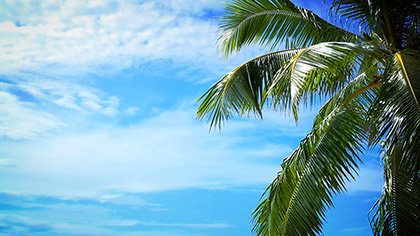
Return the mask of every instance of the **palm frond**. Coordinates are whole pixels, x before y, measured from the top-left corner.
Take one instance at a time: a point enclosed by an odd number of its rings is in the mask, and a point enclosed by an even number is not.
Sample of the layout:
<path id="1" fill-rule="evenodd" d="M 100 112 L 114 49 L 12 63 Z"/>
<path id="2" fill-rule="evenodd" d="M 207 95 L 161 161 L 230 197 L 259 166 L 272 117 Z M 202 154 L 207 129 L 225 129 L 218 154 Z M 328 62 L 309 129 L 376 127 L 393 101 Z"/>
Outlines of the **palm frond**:
<path id="1" fill-rule="evenodd" d="M 252 43 L 256 43 L 262 46 L 270 46 L 272 50 L 278 47 L 280 43 L 286 42 L 286 48 L 296 48 L 305 47 L 312 44 L 329 41 L 346 41 L 353 42 L 360 37 L 335 26 L 322 19 L 311 11 L 296 6 L 288 0 L 260 0 L 256 1 L 238 0 L 234 0 L 231 4 L 227 4 L 225 11 L 227 15 L 221 18 L 221 34 L 219 41 L 222 53 L 227 56 Z"/>
<path id="2" fill-rule="evenodd" d="M 380 15 L 380 2 L 378 1 L 351 0 L 332 0 L 330 8 L 330 15 L 335 16 L 338 21 L 345 19 L 348 24 L 351 20 L 353 23 L 357 22 L 361 26 L 360 30 L 366 33 L 370 32 L 375 29 L 375 26 L 379 24 L 383 25 Z M 382 33 L 379 34 L 382 35 Z"/>
<path id="3" fill-rule="evenodd" d="M 347 43 L 343 42 L 327 42 L 314 45 L 304 49 L 292 59 L 282 69 L 278 71 L 270 88 L 268 93 L 272 98 L 275 109 L 279 106 L 283 109 L 292 111 L 297 122 L 298 116 L 298 110 L 301 102 L 303 99 L 305 107 L 309 103 L 310 106 L 316 98 L 320 99 L 330 97 L 342 88 L 348 83 L 350 78 L 354 77 L 364 57 L 368 57 L 372 61 L 380 62 L 382 49 L 376 45 Z M 283 95 L 288 92 L 288 96 Z"/>
<path id="4" fill-rule="evenodd" d="M 326 208 L 332 206 L 332 196 L 343 191 L 346 180 L 353 178 L 353 173 L 357 167 L 358 155 L 363 148 L 363 141 L 366 134 L 364 123 L 366 113 L 365 104 L 373 101 L 372 94 L 368 90 L 362 93 L 357 92 L 372 83 L 375 79 L 370 71 L 361 74 L 334 96 L 323 106 L 315 119 L 313 129 L 301 142 L 299 146 L 282 164 L 282 170 L 264 193 L 266 197 L 253 212 L 252 219 L 254 223 L 253 232 L 257 235 L 313 235 L 320 234 Z M 347 99 L 357 93 L 359 94 L 351 100 Z"/>
<path id="5" fill-rule="evenodd" d="M 202 102 L 199 107 L 197 114 L 198 118 L 202 119 L 207 116 L 211 127 L 217 126 L 221 128 L 225 121 L 230 118 L 232 112 L 240 115 L 253 113 L 262 118 L 262 110 L 266 98 L 266 91 L 272 82 L 276 72 L 287 62 L 301 51 L 300 49 L 275 52 L 267 54 L 253 59 L 243 64 L 228 74 L 223 77 L 216 83 L 204 94 L 197 100 Z"/>
<path id="6" fill-rule="evenodd" d="M 404 156 L 406 152 L 404 152 L 402 143 L 397 143 L 392 149 L 387 146 L 384 147 L 384 158 L 383 156 L 385 182 L 381 196 L 372 208 L 369 213 L 374 212 L 370 220 L 373 232 L 375 236 L 384 235 L 420 235 L 420 223 L 419 219 L 420 213 L 420 178 L 419 173 L 413 173 L 410 164 L 403 160 L 412 158 Z"/>
<path id="7" fill-rule="evenodd" d="M 417 158 L 409 158 L 416 155 L 420 150 L 420 110 L 413 90 L 414 86 L 407 84 L 412 80 L 418 80 L 417 77 L 410 77 L 410 81 L 407 81 L 407 76 L 405 71 L 401 65 L 397 54 L 390 59 L 391 62 L 383 76 L 387 78 L 377 96 L 376 100 L 371 107 L 369 118 L 373 124 L 370 139 L 371 146 L 375 146 L 383 140 L 385 141 L 392 154 L 394 148 L 397 144 L 402 143 L 405 157 L 405 161 L 411 163 L 415 168 L 416 174 L 420 169 L 420 160 Z"/>
<path id="8" fill-rule="evenodd" d="M 420 110 L 420 53 L 412 52 L 408 52 L 410 53 L 396 53 L 395 55 L 397 59 L 401 69 L 403 77 L 404 77 L 406 82 L 409 87 L 413 97 L 416 103 Z"/>
<path id="9" fill-rule="evenodd" d="M 390 63 L 385 71 L 384 76 L 388 78 L 384 83 L 379 92 L 376 100 L 373 104 L 369 113 L 369 117 L 374 125 L 371 132 L 371 146 L 381 143 L 385 146 L 384 155 L 384 173 L 386 181 L 382 195 L 371 211 L 376 210 L 371 220 L 373 232 L 377 235 L 420 235 L 420 226 L 419 222 L 420 216 L 420 111 L 410 81 L 417 78 L 412 76 L 417 73 L 410 72 L 409 76 L 406 69 L 413 65 L 407 62 L 407 57 L 397 53 L 390 58 Z M 401 58 L 405 64 L 401 64 Z"/>
<path id="10" fill-rule="evenodd" d="M 201 119 L 207 116 L 212 127 L 221 125 L 234 113 L 239 115 L 252 114 L 261 117 L 264 105 L 270 105 L 276 109 L 293 113 L 296 119 L 301 104 L 312 105 L 315 99 L 329 98 L 316 117 L 311 131 L 301 142 L 297 149 L 283 161 L 282 169 L 263 195 L 263 199 L 253 213 L 254 231 L 257 235 L 313 235 L 321 233 L 325 209 L 332 206 L 332 196 L 345 190 L 345 181 L 353 177 L 359 161 L 358 156 L 365 146 L 363 141 L 368 141 L 368 147 L 375 147 L 380 143 L 384 144 L 384 168 L 386 181 L 382 195 L 373 208 L 375 212 L 370 221 L 375 235 L 420 235 L 420 52 L 420 0 L 331 0 L 330 14 L 339 15 L 338 22 L 351 21 L 360 27 L 362 37 L 328 23 L 310 11 L 296 6 L 289 0 L 233 0 L 225 9 L 226 16 L 221 19 L 219 44 L 222 52 L 227 56 L 253 43 L 274 49 L 280 46 L 299 49 L 270 53 L 244 63 L 219 81 L 198 100 L 202 101 L 197 116 Z"/>
<path id="11" fill-rule="evenodd" d="M 364 35 L 375 35 L 379 37 L 385 45 L 393 48 L 399 50 L 407 48 L 418 50 L 420 49 L 420 0 L 401 0 L 397 2 L 390 0 L 333 0 L 331 4 L 330 13 L 332 15 L 336 15 L 339 19 L 344 18 L 348 21 L 351 21 L 359 25 Z"/>

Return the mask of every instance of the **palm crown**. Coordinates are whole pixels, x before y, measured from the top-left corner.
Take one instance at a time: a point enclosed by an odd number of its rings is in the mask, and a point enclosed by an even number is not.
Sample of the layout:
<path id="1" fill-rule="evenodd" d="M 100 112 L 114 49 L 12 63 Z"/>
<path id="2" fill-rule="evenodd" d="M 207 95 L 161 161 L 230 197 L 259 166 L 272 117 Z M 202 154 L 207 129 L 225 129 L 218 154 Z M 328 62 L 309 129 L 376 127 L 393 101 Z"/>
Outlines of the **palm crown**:
<path id="1" fill-rule="evenodd" d="M 235 0 L 226 5 L 225 14 L 221 19 L 219 44 L 222 52 L 226 57 L 252 43 L 270 47 L 272 52 L 246 62 L 219 80 L 199 100 L 198 118 L 208 118 L 212 127 L 219 127 L 234 114 L 243 115 L 254 114 L 261 117 L 263 108 L 268 107 L 292 113 L 297 121 L 299 106 L 312 106 L 317 98 L 325 101 L 314 120 L 312 129 L 292 154 L 283 161 L 281 170 L 267 189 L 261 202 L 252 215 L 254 225 L 253 232 L 258 235 L 313 235 L 321 233 L 325 210 L 332 205 L 332 195 L 345 191 L 345 180 L 352 179 L 357 170 L 361 155 L 368 149 L 380 146 L 383 157 L 385 183 L 380 197 L 372 208 L 370 215 L 372 229 L 375 235 L 420 235 L 420 1 L 404 0 L 335 0 L 327 1 L 330 6 L 330 15 L 340 22 L 352 23 L 361 30 L 355 33 L 350 31 L 348 27 L 340 28 L 321 18 L 309 10 L 296 6 L 288 0 Z M 285 46 L 287 50 L 275 51 L 281 45 Z"/>

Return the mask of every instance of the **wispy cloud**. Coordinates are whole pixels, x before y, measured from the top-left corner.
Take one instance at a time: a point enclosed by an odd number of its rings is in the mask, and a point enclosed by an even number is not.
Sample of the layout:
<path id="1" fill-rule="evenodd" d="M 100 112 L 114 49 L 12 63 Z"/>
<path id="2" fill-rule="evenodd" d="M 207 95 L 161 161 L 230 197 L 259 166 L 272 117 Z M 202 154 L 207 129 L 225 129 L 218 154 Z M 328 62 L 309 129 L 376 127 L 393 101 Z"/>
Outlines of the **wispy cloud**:
<path id="1" fill-rule="evenodd" d="M 16 217 L 11 217 L 13 218 L 6 219 L 8 218 L 0 219 L 0 234 L 6 233 L 9 234 L 42 234 L 49 233 L 52 229 L 51 225 L 40 223 L 42 224 L 38 224 L 30 222 L 26 222 L 21 220 Z"/>
<path id="2" fill-rule="evenodd" d="M 79 1 L 63 0 L 61 1 L 36 1 L 31 4 L 24 1 L 3 2 L 1 7 L 0 28 L 0 73 L 7 74 L 19 71 L 33 71 L 55 75 L 65 74 L 78 75 L 88 72 L 100 73 L 124 69 L 147 61 L 163 59 L 179 63 L 193 64 L 197 66 L 217 64 L 217 53 L 213 43 L 215 27 L 214 22 L 200 18 L 205 12 L 220 8 L 220 4 L 213 1 L 163 1 L 116 1 L 112 0 L 102 1 Z"/>
<path id="3" fill-rule="evenodd" d="M 161 112 L 155 116 L 126 127 L 119 126 L 101 125 L 94 128 L 80 129 L 69 126 L 66 132 L 28 142 L 11 142 L 1 148 L 0 155 L 7 159 L 7 165 L 0 165 L 1 171 L 7 172 L 9 180 L 1 184 L 4 190 L 15 192 L 64 196 L 99 196 L 109 191 L 128 192 L 145 192 L 187 188 L 223 188 L 227 186 L 264 186 L 271 181 L 280 168 L 281 160 L 292 152 L 295 147 L 285 144 L 277 143 L 276 135 L 289 127 L 274 127 L 268 121 L 262 122 L 241 120 L 231 122 L 222 133 L 210 133 L 195 119 L 193 110 L 185 108 Z M 360 179 L 347 185 L 350 192 L 365 191 L 380 191 L 382 183 L 381 171 L 364 165 L 360 171 Z M 119 201 L 117 196 L 109 195 L 101 199 L 105 201 Z M 291 134 L 285 137 L 296 142 L 300 139 Z M 257 135 L 264 132 L 264 139 Z M 8 168 L 9 164 L 18 168 Z M 131 199 L 130 201 L 142 201 Z"/>
<path id="4" fill-rule="evenodd" d="M 30 103 L 20 101 L 17 96 L 7 92 L 0 91 L 0 136 L 15 139 L 32 138 L 44 133 L 46 131 L 57 127 L 61 125 L 58 119 L 53 115 L 44 111 L 40 111 Z"/>
<path id="5" fill-rule="evenodd" d="M 356 177 L 356 181 L 350 181 L 347 186 L 347 190 L 351 193 L 361 191 L 380 192 L 384 183 L 383 175 L 383 171 L 378 164 L 377 166 L 361 166 L 358 172 L 358 176 Z"/>
<path id="6" fill-rule="evenodd" d="M 136 108 L 129 108 L 126 112 L 122 112 L 120 106 L 120 99 L 116 96 L 110 96 L 100 90 L 74 82 L 68 81 L 59 81 L 52 79 L 42 79 L 31 76 L 30 79 L 17 78 L 12 81 L 11 79 L 0 83 L 0 137 L 15 139 L 32 139 L 46 134 L 58 128 L 69 127 L 67 116 L 73 112 L 78 116 L 85 115 L 100 115 L 108 117 L 114 117 L 120 114 L 125 115 L 133 115 L 137 111 Z"/>
<path id="7" fill-rule="evenodd" d="M 207 219 L 197 219 L 193 216 L 177 218 L 172 216 L 175 210 L 179 210 L 178 202 L 170 203 L 164 201 L 165 206 L 171 208 L 172 213 L 153 210 L 161 204 L 151 203 L 146 203 L 145 198 L 151 199 L 151 195 L 126 194 L 122 193 L 105 195 L 95 198 L 84 198 L 68 199 L 46 196 L 11 194 L 0 192 L 0 203 L 2 207 L 0 211 L 0 236 L 3 233 L 13 235 L 25 234 L 38 235 L 99 235 L 149 235 L 149 231 L 154 231 L 156 235 L 165 235 L 170 232 L 175 234 L 189 231 L 188 235 L 193 235 L 190 229 L 199 232 L 209 232 L 231 228 L 236 226 L 229 222 L 229 217 L 213 216 Z M 198 215 L 205 214 L 206 208 L 199 210 L 186 207 L 186 211 L 192 211 Z M 101 200 L 113 198 L 112 202 Z M 184 212 L 176 212 L 176 215 L 182 215 Z M 141 204 L 137 204 L 139 199 L 143 199 Z M 176 194 L 189 194 L 180 191 Z M 192 196 L 183 196 L 191 199 L 195 198 Z M 135 198 L 135 204 L 130 200 Z M 122 201 L 114 202 L 117 198 Z M 160 196 L 167 196 L 163 192 Z M 182 198 L 177 201 L 184 201 Z M 216 190 L 211 192 L 218 193 Z"/>
<path id="8" fill-rule="evenodd" d="M 32 193 L 77 196 L 94 196 L 110 190 L 132 192 L 153 191 L 194 187 L 213 187 L 231 185 L 255 185 L 268 183 L 278 170 L 279 162 L 291 148 L 285 145 L 271 144 L 265 140 L 255 142 L 252 137 L 252 132 L 262 126 L 252 122 L 235 127 L 235 122 L 222 135 L 215 133 L 209 134 L 203 126 L 196 121 L 192 110 L 176 110 L 162 112 L 156 116 L 129 127 L 102 127 L 74 132 L 73 131 L 28 142 L 11 143 L 1 149 L 1 155 L 7 156 L 18 169 L 7 169 L 10 181 L 2 184 L 3 189 L 10 191 Z M 262 159 L 277 157 L 278 162 L 264 163 Z M 241 144 L 246 144 L 246 148 L 241 148 Z M 249 135 L 244 135 L 245 129 Z M 237 133 L 243 133 L 240 137 Z"/>
<path id="9" fill-rule="evenodd" d="M 163 223 L 143 222 L 136 222 L 135 226 L 136 225 L 154 226 L 173 227 L 186 228 L 199 229 L 215 229 L 228 228 L 233 227 L 233 225 L 222 223 L 203 224 L 191 223 Z"/>
<path id="10" fill-rule="evenodd" d="M 110 203 L 120 205 L 128 205 L 140 207 L 146 206 L 155 208 L 161 206 L 158 204 L 150 203 L 143 198 L 140 197 L 136 195 L 132 195 L 119 193 L 114 193 L 112 194 L 104 194 L 98 197 L 95 198 L 101 203 Z"/>
<path id="11" fill-rule="evenodd" d="M 343 230 L 346 234 L 357 235 L 361 235 L 359 234 L 367 230 L 367 228 L 365 227 L 353 227 L 351 228 L 344 228 Z"/>
<path id="12" fill-rule="evenodd" d="M 91 87 L 82 85 L 74 82 L 58 81 L 51 79 L 42 79 L 32 78 L 29 80 L 19 81 L 18 88 L 30 94 L 42 102 L 50 102 L 62 107 L 72 109 L 78 111 L 82 111 L 94 113 L 98 113 L 110 116 L 114 116 L 118 113 L 119 99 L 115 96 L 107 96 L 102 92 Z"/>
<path id="13" fill-rule="evenodd" d="M 347 189 L 350 194 L 355 194 L 358 192 L 377 192 L 377 193 L 381 192 L 384 183 L 382 162 L 378 156 L 377 152 L 373 151 L 372 153 L 368 153 L 361 157 L 364 163 L 359 165 L 359 169 L 356 176 L 355 175 L 355 180 L 351 181 L 347 184 Z M 371 198 L 369 199 L 365 199 L 365 202 L 372 201 L 376 198 Z"/>

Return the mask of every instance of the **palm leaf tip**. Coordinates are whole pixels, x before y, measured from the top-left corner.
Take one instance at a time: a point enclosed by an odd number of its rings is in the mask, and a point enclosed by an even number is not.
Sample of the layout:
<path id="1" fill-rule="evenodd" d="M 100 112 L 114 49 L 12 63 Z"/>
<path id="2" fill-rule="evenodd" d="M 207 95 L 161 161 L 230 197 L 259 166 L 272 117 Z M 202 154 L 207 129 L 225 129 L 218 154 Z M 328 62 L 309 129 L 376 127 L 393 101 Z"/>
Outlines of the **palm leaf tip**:
<path id="1" fill-rule="evenodd" d="M 263 115 L 263 108 L 267 101 L 272 99 L 271 95 L 267 92 L 276 75 L 272 70 L 278 70 L 301 50 L 285 50 L 266 54 L 248 61 L 236 68 L 231 72 L 224 76 L 199 98 L 197 102 L 201 102 L 197 112 L 197 117 L 202 120 L 207 117 L 211 127 L 217 126 L 220 128 L 231 117 L 232 113 L 240 116 L 253 114 L 257 117 L 262 119 Z"/>

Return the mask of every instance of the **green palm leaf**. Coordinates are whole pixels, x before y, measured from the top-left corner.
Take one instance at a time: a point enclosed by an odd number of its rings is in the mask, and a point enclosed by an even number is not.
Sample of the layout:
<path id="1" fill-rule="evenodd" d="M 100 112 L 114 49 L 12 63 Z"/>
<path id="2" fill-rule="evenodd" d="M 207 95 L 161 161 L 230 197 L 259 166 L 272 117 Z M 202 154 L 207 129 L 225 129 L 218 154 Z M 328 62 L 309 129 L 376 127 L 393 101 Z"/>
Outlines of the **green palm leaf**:
<path id="1" fill-rule="evenodd" d="M 273 49 L 279 46 L 280 42 L 286 41 L 286 47 L 298 48 L 322 42 L 331 41 L 349 41 L 353 42 L 360 37 L 335 26 L 322 19 L 312 12 L 296 6 L 289 1 L 271 0 L 260 0 L 256 1 L 238 0 L 234 0 L 231 4 L 227 4 L 226 10 L 227 16 L 221 18 L 221 34 L 219 41 L 222 53 L 228 56 L 234 52 L 252 43 L 269 46 Z"/>
<path id="2" fill-rule="evenodd" d="M 420 2 L 417 0 L 403 0 L 399 1 L 387 0 L 333 0 L 331 3 L 330 14 L 335 15 L 339 19 L 346 18 L 346 20 L 354 23 L 364 30 L 364 35 L 369 35 L 380 40 L 386 46 L 391 47 L 397 51 L 406 48 L 420 50 L 420 7 L 419 9 Z"/>
<path id="3" fill-rule="evenodd" d="M 243 64 L 230 73 L 223 77 L 197 100 L 202 102 L 197 113 L 198 117 L 202 119 L 207 115 L 211 127 L 217 126 L 220 128 L 226 120 L 230 117 L 232 112 L 240 115 L 253 113 L 262 118 L 262 108 L 266 99 L 266 94 L 267 89 L 271 84 L 276 72 L 286 63 L 302 50 L 289 50 L 271 53 L 259 57 L 251 60 Z"/>
<path id="4" fill-rule="evenodd" d="M 302 100 L 307 104 L 308 99 L 311 106 L 315 98 L 321 98 L 330 97 L 345 85 L 356 70 L 356 66 L 359 59 L 357 53 L 359 50 L 366 54 L 371 53 L 378 53 L 379 48 L 371 48 L 371 50 L 366 50 L 365 45 L 349 43 L 331 42 L 327 43 L 322 43 L 311 46 L 303 50 L 293 58 L 282 69 L 278 71 L 269 90 L 269 95 L 273 97 L 274 108 L 277 108 L 279 103 L 284 110 L 290 110 L 293 112 L 296 122 L 298 118 L 298 112 L 299 106 Z M 285 93 L 289 92 L 289 96 L 277 96 Z"/>
<path id="5" fill-rule="evenodd" d="M 384 186 L 382 195 L 371 210 L 372 212 L 375 210 L 371 220 L 372 228 L 376 235 L 420 235 L 420 229 L 419 219 L 420 213 L 420 154 L 419 150 L 420 144 L 420 111 L 410 82 L 407 78 L 413 79 L 415 73 L 408 77 L 406 70 L 401 63 L 401 56 L 397 54 L 393 57 L 393 62 L 388 68 L 386 72 L 389 79 L 382 87 L 380 93 L 371 109 L 370 113 L 371 119 L 375 121 L 374 131 L 371 139 L 374 144 L 382 142 L 384 146 L 384 174 L 386 181 Z M 413 64 L 405 63 L 406 68 Z"/>
<path id="6" fill-rule="evenodd" d="M 411 92 L 414 99 L 416 103 L 420 110 L 420 53 L 413 52 L 409 52 L 407 53 L 396 53 L 396 56 L 405 80 L 410 89 Z"/>
<path id="7" fill-rule="evenodd" d="M 420 223 L 418 217 L 420 214 L 420 177 L 418 175 L 413 175 L 413 169 L 403 160 L 408 157 L 405 156 L 402 143 L 400 143 L 393 147 L 391 153 L 389 148 L 385 146 L 384 169 L 385 184 L 383 188 L 383 193 L 370 211 L 376 210 L 371 219 L 371 223 L 374 235 L 420 235 Z"/>
<path id="8" fill-rule="evenodd" d="M 374 129 L 370 132 L 371 137 L 370 140 L 372 146 L 384 141 L 390 151 L 393 152 L 393 148 L 398 146 L 399 144 L 403 145 L 403 149 L 405 158 L 404 160 L 414 166 L 416 173 L 420 171 L 420 162 L 418 158 L 409 158 L 417 155 L 420 146 L 420 111 L 415 96 L 412 92 L 412 87 L 407 80 L 405 70 L 401 67 L 398 55 L 392 55 L 392 62 L 385 71 L 385 75 L 388 79 L 383 85 L 375 101 L 371 107 L 369 118 L 373 124 L 370 128 Z"/>
<path id="9" fill-rule="evenodd" d="M 364 114 L 366 114 L 365 105 L 373 100 L 372 95 L 369 90 L 359 94 L 360 90 L 368 86 L 376 80 L 373 73 L 367 72 L 359 75 L 325 104 L 315 119 L 313 129 L 301 142 L 298 148 L 282 164 L 283 169 L 266 190 L 266 197 L 260 204 L 253 213 L 253 220 L 255 224 L 253 231 L 258 235 L 314 235 L 320 233 L 326 207 L 332 206 L 332 196 L 343 191 L 345 180 L 353 178 L 353 173 L 357 167 L 358 155 L 363 148 L 363 142 L 366 131 L 363 126 Z M 347 99 L 356 94 L 355 98 L 348 103 Z"/>
<path id="10" fill-rule="evenodd" d="M 264 55 L 245 63 L 221 79 L 199 99 L 202 103 L 198 111 L 198 118 L 209 117 L 211 126 L 220 126 L 234 113 L 240 115 L 253 113 L 261 118 L 264 105 L 270 105 L 275 109 L 293 113 L 296 120 L 300 104 L 313 105 L 315 99 L 327 100 L 316 117 L 311 131 L 292 154 L 282 162 L 282 170 L 264 193 L 265 197 L 253 213 L 254 231 L 257 235 L 313 235 L 321 233 L 325 209 L 332 206 L 332 196 L 345 190 L 345 181 L 351 179 L 357 168 L 358 157 L 366 146 L 373 149 L 380 143 L 384 145 L 384 174 L 386 181 L 382 195 L 373 208 L 371 222 L 375 235 L 420 235 L 420 54 L 420 1 L 362 0 L 331 0 L 330 14 L 338 17 L 337 22 L 351 22 L 359 27 L 362 37 L 328 23 L 310 11 L 296 6 L 288 0 L 234 0 L 226 8 L 227 15 L 221 18 L 221 35 L 219 39 L 221 50 L 226 56 L 252 43 L 276 48 L 282 45 L 293 49 Z"/>

